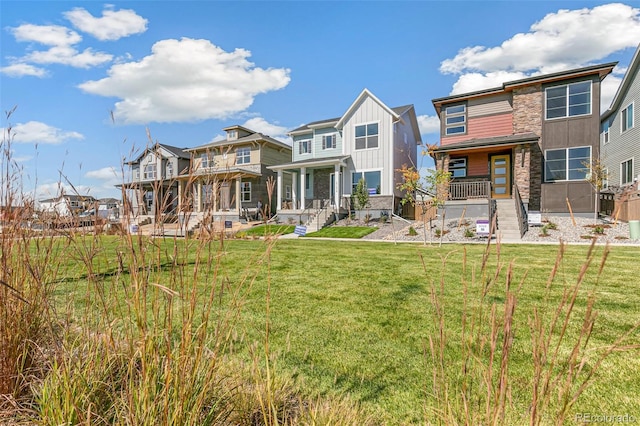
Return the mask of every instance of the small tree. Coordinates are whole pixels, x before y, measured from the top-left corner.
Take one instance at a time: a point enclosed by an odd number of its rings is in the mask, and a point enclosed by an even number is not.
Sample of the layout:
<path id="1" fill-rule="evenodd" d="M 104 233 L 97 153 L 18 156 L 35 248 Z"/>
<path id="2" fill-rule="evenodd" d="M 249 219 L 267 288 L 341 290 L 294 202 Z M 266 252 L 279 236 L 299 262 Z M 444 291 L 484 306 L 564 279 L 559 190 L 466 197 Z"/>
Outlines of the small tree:
<path id="1" fill-rule="evenodd" d="M 354 200 L 356 209 L 359 211 L 359 219 L 361 216 L 361 211 L 368 205 L 369 201 L 369 195 L 365 180 L 362 177 L 358 182 L 354 194 Z"/>
<path id="2" fill-rule="evenodd" d="M 607 170 L 603 165 L 600 160 L 596 158 L 591 163 L 585 162 L 582 164 L 589 170 L 586 175 L 585 180 L 589 182 L 595 191 L 594 212 L 594 221 L 597 222 L 598 218 L 598 210 L 600 193 L 604 186 L 608 178 L 608 174 Z"/>
<path id="3" fill-rule="evenodd" d="M 424 244 L 426 245 L 427 214 L 430 210 L 442 208 L 445 204 L 448 194 L 448 188 L 451 174 L 442 170 L 429 169 L 427 175 L 423 177 L 420 174 L 414 167 L 410 167 L 405 164 L 398 170 L 402 176 L 402 181 L 397 188 L 405 192 L 404 197 L 401 202 L 404 205 L 408 203 L 415 207 L 416 203 L 419 202 L 423 219 L 423 228 Z M 427 197 L 430 197 L 430 202 L 427 204 Z M 440 237 L 442 240 L 442 232 Z"/>

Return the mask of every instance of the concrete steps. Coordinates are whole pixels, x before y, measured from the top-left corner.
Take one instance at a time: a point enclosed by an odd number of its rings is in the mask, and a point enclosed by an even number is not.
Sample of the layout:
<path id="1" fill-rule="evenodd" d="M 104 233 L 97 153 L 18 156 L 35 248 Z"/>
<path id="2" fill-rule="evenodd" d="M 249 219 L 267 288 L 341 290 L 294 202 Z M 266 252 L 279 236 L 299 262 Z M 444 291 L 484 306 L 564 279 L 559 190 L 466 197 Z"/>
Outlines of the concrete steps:
<path id="1" fill-rule="evenodd" d="M 519 241 L 521 238 L 515 203 L 514 199 L 498 199 L 496 202 L 497 224 L 498 232 L 502 241 Z"/>

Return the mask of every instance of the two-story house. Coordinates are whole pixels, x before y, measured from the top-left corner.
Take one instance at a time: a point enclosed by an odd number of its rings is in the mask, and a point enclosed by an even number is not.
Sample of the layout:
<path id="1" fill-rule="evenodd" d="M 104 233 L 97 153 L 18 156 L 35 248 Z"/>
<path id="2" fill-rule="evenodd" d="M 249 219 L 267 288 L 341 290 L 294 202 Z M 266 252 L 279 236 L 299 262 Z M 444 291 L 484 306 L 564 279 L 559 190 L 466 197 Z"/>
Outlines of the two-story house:
<path id="1" fill-rule="evenodd" d="M 56 197 L 45 199 L 39 201 L 39 210 L 46 213 L 58 216 L 73 216 L 92 208 L 96 202 L 95 198 L 89 195 L 67 194 L 62 194 Z"/>
<path id="2" fill-rule="evenodd" d="M 289 132 L 293 140 L 293 156 L 290 162 L 270 167 L 277 172 L 277 206 L 279 217 L 284 218 L 290 217 L 307 219 L 311 212 L 323 210 L 326 217 L 336 213 L 346 215 L 350 208 L 350 199 L 360 179 L 364 179 L 369 195 L 370 213 L 374 218 L 382 213 L 390 214 L 398 210 L 403 193 L 396 187 L 402 178 L 399 170 L 404 163 L 408 166 L 416 165 L 417 145 L 422 142 L 413 105 L 390 108 L 365 88 L 342 116 L 308 123 Z"/>
<path id="3" fill-rule="evenodd" d="M 157 143 L 152 146 L 148 147 L 136 158 L 126 163 L 130 168 L 130 181 L 118 186 L 122 186 L 125 190 L 128 206 L 135 216 L 151 216 L 156 217 L 163 214 L 177 214 L 178 200 L 178 175 L 189 168 L 190 162 L 190 154 L 180 148 L 164 144 Z"/>
<path id="4" fill-rule="evenodd" d="M 507 82 L 495 88 L 434 99 L 432 103 L 440 120 L 440 145 L 435 151 L 436 167 L 451 173 L 452 180 L 448 192 L 447 212 L 465 208 L 468 216 L 492 215 L 491 200 L 509 200 L 500 204 L 525 215 L 528 210 L 562 214 L 570 212 L 581 215 L 593 214 L 595 195 L 590 183 L 585 180 L 593 159 L 599 156 L 600 98 L 600 82 L 611 72 L 616 63 L 608 63 Z"/>
<path id="5" fill-rule="evenodd" d="M 637 110 L 640 106 L 640 45 L 639 45 L 609 108 L 601 115 L 601 164 L 606 168 L 608 185 L 612 189 L 618 190 L 630 186 L 640 178 L 640 127 L 636 118 L 638 114 Z"/>
<path id="6" fill-rule="evenodd" d="M 266 207 L 270 200 L 268 189 L 269 178 L 275 183 L 276 174 L 267 167 L 289 161 L 291 157 L 291 147 L 285 143 L 271 137 L 238 125 L 223 128 L 226 133 L 225 139 L 185 150 L 191 155 L 191 166 L 189 173 L 179 176 L 180 211 L 189 211 L 202 217 L 206 216 L 221 221 L 239 221 L 241 217 L 249 216 L 255 219 L 258 215 L 258 206 L 268 214 Z M 270 213 L 274 214 L 276 206 L 275 192 L 271 196 Z"/>

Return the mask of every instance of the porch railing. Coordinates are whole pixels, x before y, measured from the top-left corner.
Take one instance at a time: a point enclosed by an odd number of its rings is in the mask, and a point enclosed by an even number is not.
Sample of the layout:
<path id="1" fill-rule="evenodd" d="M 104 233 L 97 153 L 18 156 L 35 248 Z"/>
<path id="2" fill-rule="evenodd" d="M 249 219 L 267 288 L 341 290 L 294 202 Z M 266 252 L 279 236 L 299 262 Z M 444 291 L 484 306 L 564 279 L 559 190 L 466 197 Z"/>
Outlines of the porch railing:
<path id="1" fill-rule="evenodd" d="M 513 191 L 517 216 L 519 227 L 520 235 L 521 237 L 527 232 L 528 228 L 528 220 L 527 213 L 521 198 L 517 185 L 513 184 Z"/>
<path id="2" fill-rule="evenodd" d="M 451 182 L 449 185 L 449 190 L 448 199 L 451 200 L 484 199 L 489 199 L 491 194 L 491 182 L 487 181 L 470 181 L 468 182 Z"/>

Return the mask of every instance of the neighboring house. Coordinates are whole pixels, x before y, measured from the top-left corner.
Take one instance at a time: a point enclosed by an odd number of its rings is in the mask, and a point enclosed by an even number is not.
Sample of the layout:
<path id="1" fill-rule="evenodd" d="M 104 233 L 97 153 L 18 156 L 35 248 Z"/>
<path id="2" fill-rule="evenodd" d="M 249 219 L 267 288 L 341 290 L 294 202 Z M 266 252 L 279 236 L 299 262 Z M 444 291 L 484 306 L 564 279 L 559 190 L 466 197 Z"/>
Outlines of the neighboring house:
<path id="1" fill-rule="evenodd" d="M 467 216 L 492 214 L 492 200 L 501 199 L 514 201 L 496 203 L 515 209 L 526 222 L 526 210 L 556 213 L 593 214 L 595 195 L 591 185 L 585 180 L 592 160 L 599 157 L 600 92 L 601 82 L 612 70 L 616 63 L 608 63 L 507 82 L 496 88 L 439 98 L 432 101 L 441 123 L 439 147 L 435 149 L 436 168 L 451 172 L 452 180 L 445 209 L 460 212 L 465 209 Z"/>
<path id="2" fill-rule="evenodd" d="M 39 210 L 43 212 L 60 216 L 71 216 L 76 215 L 86 210 L 91 209 L 96 201 L 94 197 L 86 195 L 70 195 L 64 194 L 57 197 L 45 199 L 39 201 Z"/>
<path id="3" fill-rule="evenodd" d="M 120 201 L 114 198 L 102 198 L 97 201 L 97 217 L 101 218 L 106 219 L 114 220 L 120 217 L 120 209 L 121 205 Z"/>
<path id="4" fill-rule="evenodd" d="M 309 212 L 323 210 L 329 214 L 336 213 L 346 215 L 351 208 L 350 199 L 360 179 L 364 179 L 369 192 L 370 214 L 374 217 L 383 213 L 389 214 L 401 210 L 400 200 L 404 195 L 397 187 L 402 178 L 399 170 L 403 164 L 416 166 L 417 146 L 422 143 L 413 104 L 391 109 L 365 88 L 341 117 L 308 123 L 289 132 L 293 140 L 293 154 L 291 162 L 270 167 L 278 173 L 277 198 L 277 210 L 280 218 L 307 218 Z"/>
<path id="5" fill-rule="evenodd" d="M 178 185 L 177 177 L 182 172 L 189 169 L 190 154 L 177 147 L 157 143 L 147 148 L 135 159 L 126 163 L 130 166 L 131 176 L 131 181 L 117 187 L 123 186 L 126 191 L 127 204 L 135 216 L 142 215 L 148 215 L 152 216 L 175 213 L 178 205 Z"/>
<path id="6" fill-rule="evenodd" d="M 638 109 L 640 105 L 640 44 L 636 51 L 609 109 L 601 115 L 601 136 L 600 140 L 602 164 L 606 169 L 608 175 L 607 184 L 613 190 L 628 187 L 640 178 L 640 127 Z"/>
<path id="7" fill-rule="evenodd" d="M 191 166 L 189 173 L 179 176 L 180 211 L 196 213 L 222 220 L 239 221 L 241 217 L 249 216 L 253 218 L 258 218 L 258 206 L 266 207 L 269 202 L 267 182 L 270 177 L 275 184 L 276 174 L 267 167 L 291 160 L 291 147 L 283 142 L 241 126 L 235 125 L 223 129 L 226 133 L 226 139 L 185 150 L 191 155 Z M 275 198 L 273 193 L 271 213 L 275 213 Z"/>

